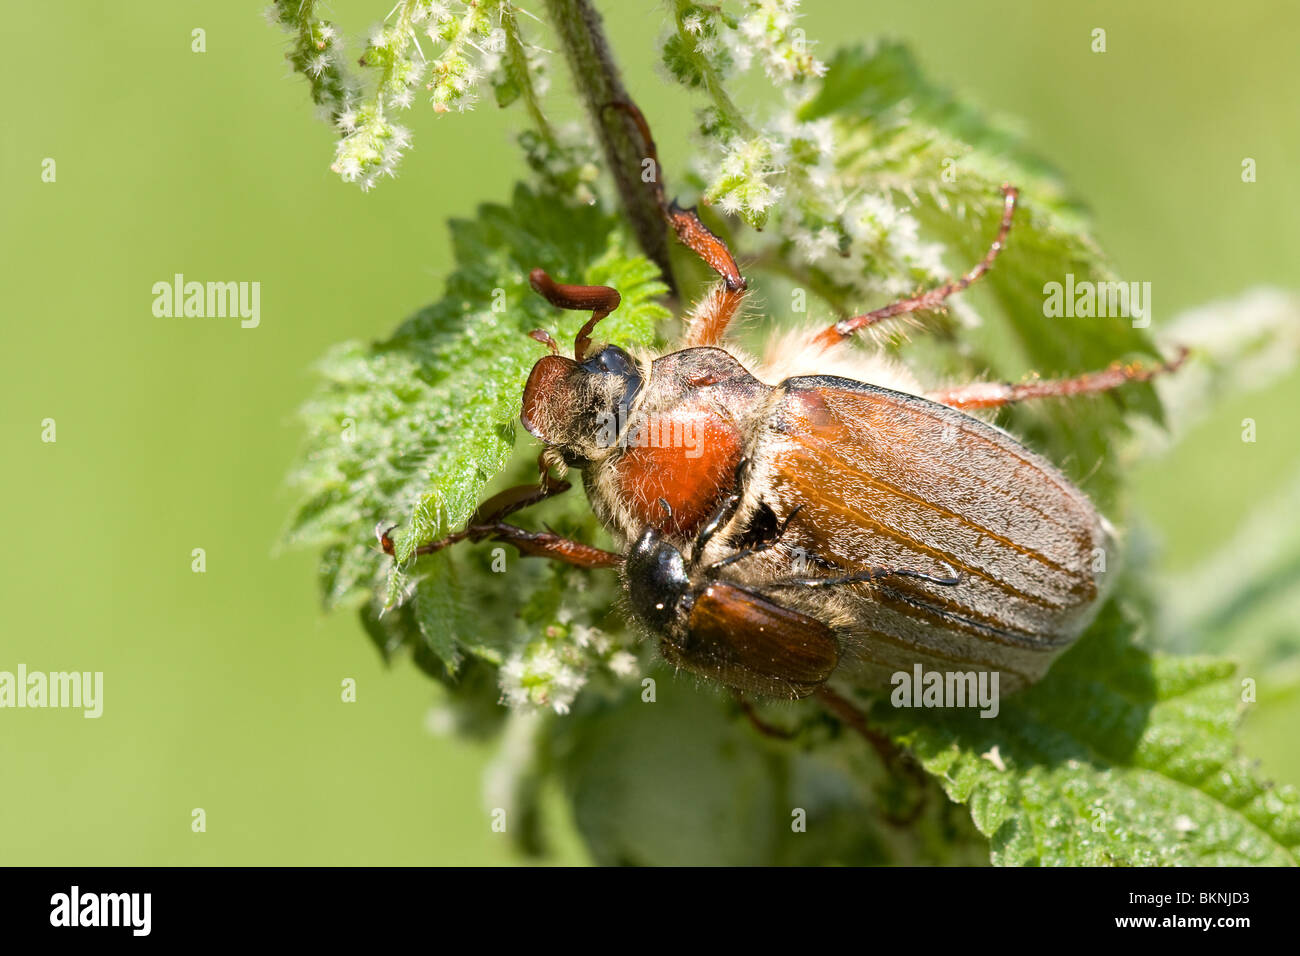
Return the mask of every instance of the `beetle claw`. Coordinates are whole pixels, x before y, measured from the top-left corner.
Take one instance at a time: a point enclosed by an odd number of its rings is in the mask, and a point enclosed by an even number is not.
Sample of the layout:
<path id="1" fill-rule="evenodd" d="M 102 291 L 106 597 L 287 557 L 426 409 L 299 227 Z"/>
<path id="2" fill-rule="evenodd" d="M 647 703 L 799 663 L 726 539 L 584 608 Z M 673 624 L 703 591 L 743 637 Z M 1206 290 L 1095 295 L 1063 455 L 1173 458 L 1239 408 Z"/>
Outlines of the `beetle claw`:
<path id="1" fill-rule="evenodd" d="M 385 528 L 384 522 L 380 521 L 375 526 L 374 532 L 380 546 L 384 553 L 392 556 L 395 552 L 395 548 L 390 535 L 397 526 L 395 523 Z"/>

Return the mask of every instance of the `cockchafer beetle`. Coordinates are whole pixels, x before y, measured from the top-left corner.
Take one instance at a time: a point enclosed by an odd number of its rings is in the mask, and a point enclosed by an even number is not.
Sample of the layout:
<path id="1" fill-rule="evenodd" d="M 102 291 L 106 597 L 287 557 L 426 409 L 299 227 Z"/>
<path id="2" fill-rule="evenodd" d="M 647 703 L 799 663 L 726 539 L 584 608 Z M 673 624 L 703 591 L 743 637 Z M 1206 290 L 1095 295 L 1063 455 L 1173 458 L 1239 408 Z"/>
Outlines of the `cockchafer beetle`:
<path id="1" fill-rule="evenodd" d="M 983 259 L 966 274 L 932 289 L 825 328 L 796 332 L 774 343 L 761 364 L 724 345 L 724 334 L 743 301 L 747 285 L 726 245 L 689 210 L 665 201 L 661 176 L 652 185 L 668 224 L 722 279 L 689 315 L 682 349 L 650 355 L 592 343 L 592 331 L 621 301 L 609 287 L 563 285 L 534 269 L 531 286 L 556 307 L 592 312 L 567 359 L 547 332 L 531 333 L 552 350 L 533 367 L 523 397 L 522 422 L 544 444 L 541 486 L 509 490 L 484 506 L 466 531 L 420 549 L 436 550 L 458 540 L 496 537 L 531 553 L 586 567 L 621 567 L 632 613 L 659 638 L 666 659 L 740 691 L 798 698 L 821 688 L 832 673 L 861 687 L 887 687 L 892 674 L 913 669 L 999 671 L 1004 693 L 1035 682 L 1092 620 L 1103 591 L 1093 559 L 1112 545 L 1112 530 L 1087 497 L 1052 464 L 970 412 L 1034 398 L 1099 392 L 1176 368 L 1186 354 L 1156 366 L 1120 365 L 1074 378 L 1021 384 L 979 383 L 928 391 L 898 365 L 839 347 L 853 333 L 893 317 L 936 308 L 990 270 L 1011 229 L 1018 193 L 1007 185 L 998 233 Z M 594 512 L 627 551 L 624 556 L 504 523 L 504 516 L 570 487 L 550 472 L 578 468 Z M 615 103 L 632 117 L 658 170 L 650 131 L 635 106 Z"/>

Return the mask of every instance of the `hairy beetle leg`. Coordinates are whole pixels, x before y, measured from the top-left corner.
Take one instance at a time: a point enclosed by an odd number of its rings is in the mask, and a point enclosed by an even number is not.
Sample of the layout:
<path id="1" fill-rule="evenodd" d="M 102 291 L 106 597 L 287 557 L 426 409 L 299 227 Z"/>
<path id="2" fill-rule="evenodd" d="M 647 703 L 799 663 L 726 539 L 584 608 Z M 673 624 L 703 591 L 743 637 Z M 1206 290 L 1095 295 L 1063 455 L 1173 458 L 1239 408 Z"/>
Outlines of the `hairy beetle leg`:
<path id="1" fill-rule="evenodd" d="M 503 522 L 476 529 L 485 532 L 484 537 L 510 544 L 526 557 L 540 557 L 560 561 L 583 569 L 617 568 L 622 566 L 624 559 L 621 555 L 563 537 L 551 531 L 531 532 Z"/>
<path id="2" fill-rule="evenodd" d="M 1087 373 L 1073 378 L 1030 382 L 1020 384 L 998 383 L 974 383 L 934 392 L 926 397 L 958 410 L 992 409 L 1026 400 L 1050 397 L 1063 397 L 1104 392 L 1131 382 L 1145 382 L 1159 375 L 1176 371 L 1186 359 L 1189 351 L 1183 346 L 1172 360 L 1152 365 L 1138 363 L 1116 364 L 1102 371 Z"/>
<path id="3" fill-rule="evenodd" d="M 553 477 L 548 471 L 543 471 L 540 484 L 515 486 L 505 489 L 482 503 L 470 519 L 466 528 L 441 539 L 418 546 L 414 551 L 415 555 L 431 554 L 464 540 L 478 541 L 490 535 L 482 529 L 497 527 L 514 528 L 509 525 L 502 525 L 503 518 L 571 489 L 571 483 Z M 376 537 L 383 552 L 393 557 L 396 548 L 390 536 L 395 524 L 383 529 L 382 521 L 375 529 Z"/>
<path id="4" fill-rule="evenodd" d="M 630 117 L 640 134 L 646 157 L 653 165 L 653 177 L 650 184 L 665 220 L 681 243 L 691 250 L 723 279 L 721 285 L 711 290 L 695 308 L 687 329 L 686 344 L 692 346 L 712 346 L 720 343 L 728 326 L 738 310 L 747 290 L 747 284 L 732 254 L 724 241 L 705 226 L 694 207 L 682 207 L 676 201 L 668 202 L 657 149 L 647 121 L 638 107 L 630 101 L 611 101 L 602 108 L 622 111 Z"/>
<path id="5" fill-rule="evenodd" d="M 542 471 L 540 485 L 520 485 L 505 489 L 482 503 L 468 522 L 469 525 L 480 525 L 496 523 L 508 516 L 568 490 L 572 487 L 569 482 L 554 477 L 547 471 Z"/>
<path id="6" fill-rule="evenodd" d="M 829 346 L 843 341 L 853 333 L 898 315 L 935 309 L 941 306 L 947 298 L 966 289 L 988 271 L 1004 247 L 1012 222 L 1018 198 L 1018 189 L 1005 183 L 1001 188 L 1004 199 L 1003 211 L 996 237 L 981 261 L 965 275 L 934 288 L 868 313 L 844 319 L 825 329 L 812 340 L 819 344 Z"/>
<path id="7" fill-rule="evenodd" d="M 697 534 L 692 552 L 693 560 L 698 561 L 704 550 L 723 525 L 731 520 L 739 506 L 742 497 L 737 494 L 730 494 L 723 499 L 713 514 L 701 527 Z"/>
<path id="8" fill-rule="evenodd" d="M 708 566 L 707 571 L 710 575 L 714 575 L 723 568 L 746 558 L 761 554 L 778 546 L 793 520 L 803 508 L 802 504 L 793 509 L 768 540 L 760 542 L 752 547 L 743 549 Z"/>
<path id="9" fill-rule="evenodd" d="M 431 554 L 463 541 L 479 542 L 485 540 L 494 540 L 513 545 L 524 557 L 540 557 L 558 560 L 576 567 L 587 569 L 620 567 L 624 561 L 621 555 L 565 538 L 551 531 L 534 532 L 502 522 L 472 525 L 462 531 L 416 548 L 414 554 L 419 555 Z M 384 532 L 376 531 L 385 554 L 394 555 L 393 541 L 388 536 L 390 529 Z"/>

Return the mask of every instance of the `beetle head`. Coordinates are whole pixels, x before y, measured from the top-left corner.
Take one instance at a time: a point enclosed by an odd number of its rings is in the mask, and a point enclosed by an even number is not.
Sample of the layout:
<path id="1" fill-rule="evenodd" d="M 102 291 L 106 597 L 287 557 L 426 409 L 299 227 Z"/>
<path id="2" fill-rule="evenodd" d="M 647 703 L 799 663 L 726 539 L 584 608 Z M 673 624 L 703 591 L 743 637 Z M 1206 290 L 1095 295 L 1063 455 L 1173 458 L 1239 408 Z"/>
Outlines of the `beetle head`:
<path id="1" fill-rule="evenodd" d="M 642 387 L 642 377 L 636 361 L 625 351 L 617 346 L 605 345 L 580 362 L 555 354 L 544 356 L 533 367 L 524 390 L 521 421 L 531 434 L 560 451 L 567 463 L 577 465 L 603 458 L 615 447 L 632 405 Z"/>

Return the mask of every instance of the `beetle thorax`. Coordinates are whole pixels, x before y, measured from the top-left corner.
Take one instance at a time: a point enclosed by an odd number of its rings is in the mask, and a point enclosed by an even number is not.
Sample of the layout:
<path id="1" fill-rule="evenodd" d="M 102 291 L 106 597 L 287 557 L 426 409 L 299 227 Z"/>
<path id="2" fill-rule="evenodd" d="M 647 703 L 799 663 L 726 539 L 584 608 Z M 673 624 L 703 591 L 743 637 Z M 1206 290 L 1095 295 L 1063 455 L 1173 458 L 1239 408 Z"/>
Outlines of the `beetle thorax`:
<path id="1" fill-rule="evenodd" d="M 755 379 L 727 352 L 709 347 L 677 351 L 654 361 L 640 395 L 621 424 L 614 452 L 583 468 L 587 493 L 600 520 L 627 541 L 634 540 L 647 525 L 662 528 L 667 536 L 683 544 L 735 488 L 736 471 L 770 389 Z"/>

